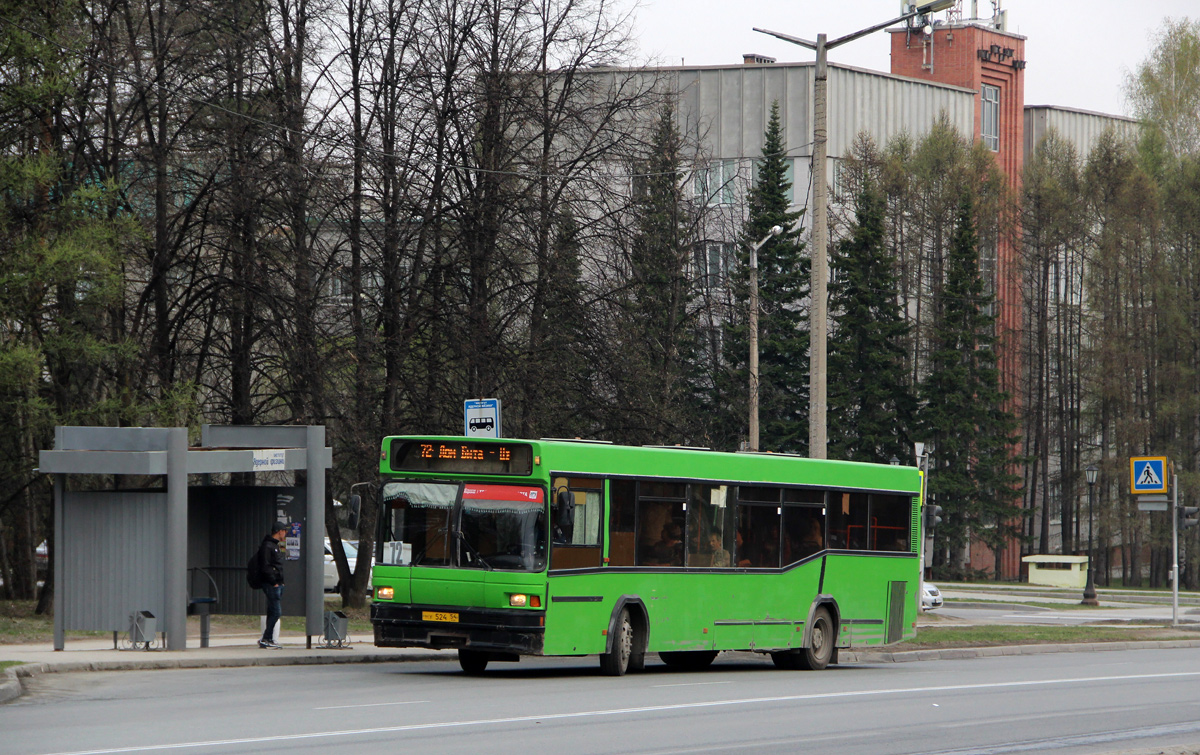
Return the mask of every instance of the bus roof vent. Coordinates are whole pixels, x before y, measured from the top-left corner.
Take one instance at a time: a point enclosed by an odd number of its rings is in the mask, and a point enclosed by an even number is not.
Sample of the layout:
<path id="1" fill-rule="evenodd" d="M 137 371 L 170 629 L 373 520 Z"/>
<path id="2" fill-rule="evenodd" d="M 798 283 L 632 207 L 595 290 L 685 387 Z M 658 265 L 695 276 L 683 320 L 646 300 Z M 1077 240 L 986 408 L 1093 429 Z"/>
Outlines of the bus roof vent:
<path id="1" fill-rule="evenodd" d="M 706 447 L 699 447 L 676 445 L 667 445 L 645 444 L 641 447 L 648 448 L 654 448 L 674 450 L 705 451 L 712 451 L 713 449 Z"/>
<path id="2" fill-rule="evenodd" d="M 540 441 L 578 443 L 612 445 L 612 441 L 592 439 L 572 438 L 556 438 L 542 437 Z"/>

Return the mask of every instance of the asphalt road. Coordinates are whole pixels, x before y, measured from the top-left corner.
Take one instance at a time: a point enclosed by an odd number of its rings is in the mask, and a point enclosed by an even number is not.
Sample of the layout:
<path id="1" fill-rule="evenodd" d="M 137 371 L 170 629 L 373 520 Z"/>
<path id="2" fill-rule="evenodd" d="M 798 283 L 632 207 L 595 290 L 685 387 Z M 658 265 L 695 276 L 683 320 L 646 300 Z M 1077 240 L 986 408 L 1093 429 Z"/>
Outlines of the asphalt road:
<path id="1" fill-rule="evenodd" d="M 0 709 L 0 754 L 191 752 L 195 753 L 549 753 L 836 752 L 840 755 L 904 753 L 1114 752 L 1129 748 L 1200 742 L 1200 648 L 1023 656 L 988 659 L 831 667 L 823 672 L 786 672 L 751 654 L 725 654 L 706 672 L 677 673 L 651 659 L 646 672 L 619 678 L 601 677 L 594 658 L 529 660 L 516 664 L 493 664 L 483 677 L 467 677 L 451 662 L 40 675 L 32 681 L 30 693 Z"/>

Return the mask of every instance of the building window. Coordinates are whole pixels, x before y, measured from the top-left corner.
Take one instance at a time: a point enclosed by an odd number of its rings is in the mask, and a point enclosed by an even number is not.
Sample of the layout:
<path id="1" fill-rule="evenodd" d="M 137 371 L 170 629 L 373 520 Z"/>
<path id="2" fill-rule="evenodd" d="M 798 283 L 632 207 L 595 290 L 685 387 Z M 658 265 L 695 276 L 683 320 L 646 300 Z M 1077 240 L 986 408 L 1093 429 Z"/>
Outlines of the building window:
<path id="1" fill-rule="evenodd" d="M 737 173 L 737 161 L 731 159 L 710 162 L 708 166 L 697 170 L 694 184 L 696 200 L 709 205 L 728 205 L 734 203 L 735 195 L 735 180 Z"/>
<path id="2" fill-rule="evenodd" d="M 724 285 L 729 272 L 734 252 L 734 245 L 730 243 L 708 242 L 697 245 L 695 252 L 696 276 L 703 288 L 708 289 L 718 288 Z"/>
<path id="3" fill-rule="evenodd" d="M 985 145 L 993 151 L 999 151 L 999 109 L 1000 91 L 998 87 L 983 84 L 981 96 L 982 107 L 981 114 L 981 137 Z"/>

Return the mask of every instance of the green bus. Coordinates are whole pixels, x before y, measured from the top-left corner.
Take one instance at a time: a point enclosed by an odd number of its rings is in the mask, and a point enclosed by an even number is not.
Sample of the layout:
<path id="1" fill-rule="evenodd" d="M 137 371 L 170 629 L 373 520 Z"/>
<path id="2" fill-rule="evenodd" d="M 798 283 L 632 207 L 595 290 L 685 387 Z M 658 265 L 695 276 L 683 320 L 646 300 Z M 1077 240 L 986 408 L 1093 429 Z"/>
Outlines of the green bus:
<path id="1" fill-rule="evenodd" d="M 702 449 L 620 446 L 602 442 L 394 436 L 383 439 L 381 453 L 381 500 L 371 615 L 377 647 L 456 648 L 463 671 L 480 674 L 490 661 L 517 661 L 522 655 L 599 656 L 603 672 L 614 676 L 641 669 L 651 651 L 670 667 L 703 668 L 723 649 L 768 653 L 780 669 L 820 669 L 837 659 L 837 649 L 884 645 L 914 636 L 920 589 L 921 476 L 914 467 L 817 460 L 781 454 L 715 452 Z"/>

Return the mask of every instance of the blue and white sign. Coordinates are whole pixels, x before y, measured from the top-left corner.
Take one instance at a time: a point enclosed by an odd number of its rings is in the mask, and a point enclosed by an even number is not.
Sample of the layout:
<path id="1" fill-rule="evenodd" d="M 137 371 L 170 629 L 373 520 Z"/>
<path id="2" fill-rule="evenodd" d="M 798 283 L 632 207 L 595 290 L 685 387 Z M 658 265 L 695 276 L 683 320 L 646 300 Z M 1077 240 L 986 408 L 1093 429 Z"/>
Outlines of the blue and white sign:
<path id="1" fill-rule="evenodd" d="M 286 449 L 257 449 L 253 451 L 253 470 L 257 472 L 260 471 L 282 471 L 286 469 Z"/>
<path id="2" fill-rule="evenodd" d="M 501 419 L 501 401 L 497 398 L 487 398 L 483 399 L 469 400 L 464 401 L 464 436 L 474 438 L 497 438 L 502 437 Z"/>
<path id="3" fill-rule="evenodd" d="M 1130 461 L 1131 485 L 1131 494 L 1159 494 L 1166 493 L 1168 489 L 1165 457 L 1131 457 Z"/>

